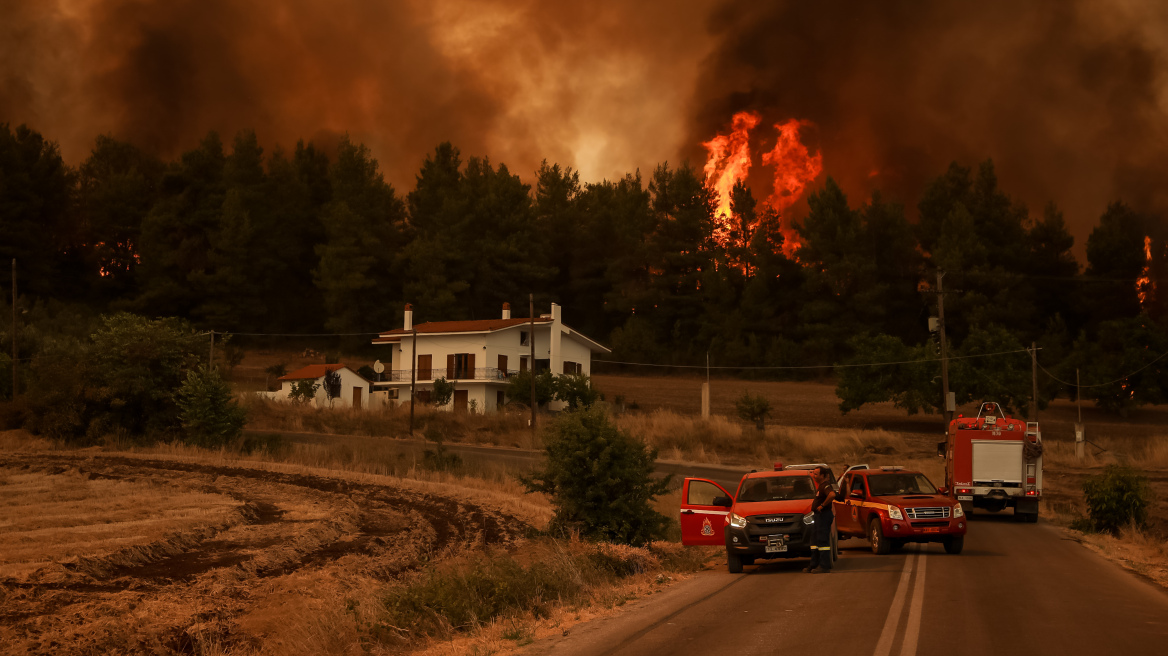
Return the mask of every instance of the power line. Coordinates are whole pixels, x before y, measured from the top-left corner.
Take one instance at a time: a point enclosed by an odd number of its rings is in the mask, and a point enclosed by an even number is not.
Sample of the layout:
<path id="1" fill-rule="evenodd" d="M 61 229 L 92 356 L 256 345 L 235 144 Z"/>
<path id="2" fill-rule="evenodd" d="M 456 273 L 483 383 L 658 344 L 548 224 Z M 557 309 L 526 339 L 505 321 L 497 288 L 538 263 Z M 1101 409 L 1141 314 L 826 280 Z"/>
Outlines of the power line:
<path id="1" fill-rule="evenodd" d="M 1080 388 L 1092 388 L 1109 386 L 1126 380 L 1131 376 L 1151 366 L 1160 360 L 1168 356 L 1168 352 L 1165 352 L 1148 363 L 1141 367 L 1117 379 L 1104 383 L 1088 385 L 1078 385 L 1062 380 L 1047 370 L 1040 363 L 1038 367 L 1052 379 L 1058 382 L 1068 386 Z"/>
<path id="2" fill-rule="evenodd" d="M 941 358 L 917 359 L 916 360 L 870 363 L 859 363 L 789 366 L 710 366 L 709 369 L 734 370 L 797 370 L 835 368 L 846 368 L 869 367 L 924 363 L 941 362 Z M 602 360 L 595 360 L 594 363 L 599 363 L 653 367 L 672 368 L 705 369 L 706 365 L 678 365 Z M 1015 350 L 1000 352 L 959 356 L 950 356 L 948 360 L 969 359 L 1023 353 L 1029 353 L 1028 349 Z"/>

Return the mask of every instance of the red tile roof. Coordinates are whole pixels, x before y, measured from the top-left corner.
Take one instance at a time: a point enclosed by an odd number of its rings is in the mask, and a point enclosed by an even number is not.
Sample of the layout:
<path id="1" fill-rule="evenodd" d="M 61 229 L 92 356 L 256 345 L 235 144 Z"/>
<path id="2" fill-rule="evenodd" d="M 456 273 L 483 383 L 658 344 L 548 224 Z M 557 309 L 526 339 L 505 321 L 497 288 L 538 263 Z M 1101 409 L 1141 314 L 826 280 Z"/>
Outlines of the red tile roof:
<path id="1" fill-rule="evenodd" d="M 315 379 L 323 377 L 327 371 L 335 371 L 344 368 L 348 368 L 345 364 L 315 364 L 309 365 L 280 377 L 278 380 L 294 380 Z"/>
<path id="2" fill-rule="evenodd" d="M 416 331 L 421 334 L 472 332 L 489 332 L 531 323 L 530 318 L 513 318 L 506 319 L 428 322 L 415 325 Z M 379 338 L 374 340 L 375 343 L 399 341 L 401 336 L 412 333 L 401 328 L 381 333 Z M 534 320 L 538 324 L 544 324 L 551 323 L 551 319 L 541 317 Z"/>

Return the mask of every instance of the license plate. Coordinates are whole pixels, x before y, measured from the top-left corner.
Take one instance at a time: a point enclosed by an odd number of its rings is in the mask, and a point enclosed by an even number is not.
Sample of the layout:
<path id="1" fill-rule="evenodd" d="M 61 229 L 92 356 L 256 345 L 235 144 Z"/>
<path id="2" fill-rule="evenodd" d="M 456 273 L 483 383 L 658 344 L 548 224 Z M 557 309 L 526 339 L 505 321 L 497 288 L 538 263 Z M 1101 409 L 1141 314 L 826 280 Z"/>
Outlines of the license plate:
<path id="1" fill-rule="evenodd" d="M 788 549 L 785 539 L 781 536 L 769 536 L 765 549 L 766 553 L 786 552 Z"/>
<path id="2" fill-rule="evenodd" d="M 941 529 L 939 528 L 925 528 L 924 531 L 926 533 L 939 533 Z"/>
<path id="3" fill-rule="evenodd" d="M 956 498 L 960 501 L 972 501 L 974 497 L 970 496 L 959 496 Z"/>

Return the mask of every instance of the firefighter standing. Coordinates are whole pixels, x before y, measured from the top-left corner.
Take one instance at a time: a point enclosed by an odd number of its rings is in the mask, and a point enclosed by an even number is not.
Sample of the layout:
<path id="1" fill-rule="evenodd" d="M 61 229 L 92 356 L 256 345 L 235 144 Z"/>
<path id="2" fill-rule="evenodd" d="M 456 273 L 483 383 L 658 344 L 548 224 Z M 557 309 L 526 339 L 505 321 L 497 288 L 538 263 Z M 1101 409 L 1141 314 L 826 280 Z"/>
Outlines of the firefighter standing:
<path id="1" fill-rule="evenodd" d="M 832 567 L 831 534 L 834 516 L 832 506 L 835 495 L 834 490 L 825 467 L 816 467 L 812 473 L 812 477 L 817 487 L 817 493 L 813 501 L 812 508 L 814 515 L 814 524 L 812 528 L 812 547 L 810 565 L 802 571 L 816 573 L 829 573 Z"/>

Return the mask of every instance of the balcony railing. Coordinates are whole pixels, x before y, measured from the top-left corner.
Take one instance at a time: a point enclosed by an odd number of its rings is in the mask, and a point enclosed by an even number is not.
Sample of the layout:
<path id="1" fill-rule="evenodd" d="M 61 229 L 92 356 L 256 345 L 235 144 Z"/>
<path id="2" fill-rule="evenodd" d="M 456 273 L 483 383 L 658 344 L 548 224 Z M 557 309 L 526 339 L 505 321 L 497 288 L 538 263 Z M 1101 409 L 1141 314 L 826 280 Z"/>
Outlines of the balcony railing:
<path id="1" fill-rule="evenodd" d="M 435 367 L 428 369 L 417 369 L 417 382 L 426 382 L 445 377 L 448 381 L 467 380 L 495 380 L 504 381 L 520 372 L 516 370 L 506 370 L 495 367 L 465 368 L 456 367 L 451 369 Z M 392 382 L 411 382 L 411 369 L 395 369 L 382 373 L 383 381 Z"/>

